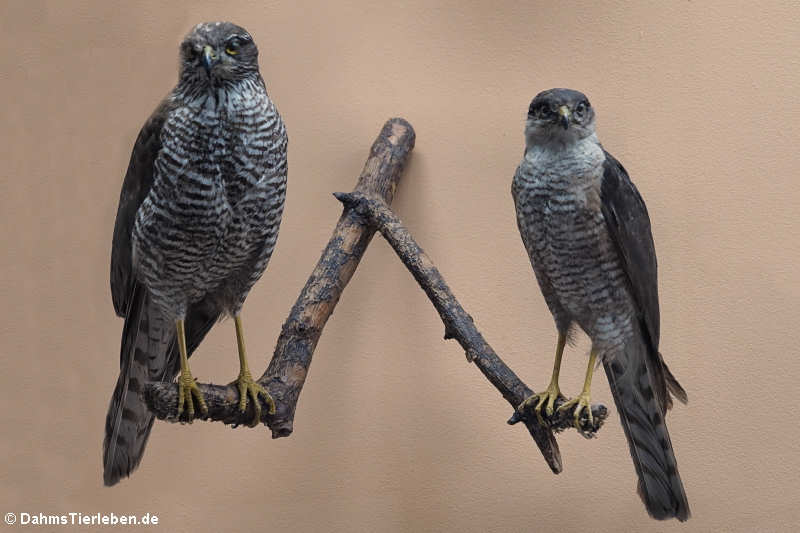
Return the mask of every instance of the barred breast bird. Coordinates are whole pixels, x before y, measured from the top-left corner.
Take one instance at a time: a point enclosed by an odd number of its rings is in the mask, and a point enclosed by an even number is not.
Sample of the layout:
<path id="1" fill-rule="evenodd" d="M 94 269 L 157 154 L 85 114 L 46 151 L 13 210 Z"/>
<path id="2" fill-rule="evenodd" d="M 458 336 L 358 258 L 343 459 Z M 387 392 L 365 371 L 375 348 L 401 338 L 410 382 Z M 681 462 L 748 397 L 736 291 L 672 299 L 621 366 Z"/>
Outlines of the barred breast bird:
<path id="1" fill-rule="evenodd" d="M 656 258 L 649 217 L 643 200 L 622 165 L 601 146 L 595 132 L 595 112 L 584 94 L 570 89 L 552 89 L 539 93 L 529 106 L 525 130 L 526 146 L 524 156 L 513 179 L 512 190 L 520 233 L 541 290 L 555 322 L 558 338 L 552 379 L 546 390 L 525 400 L 518 410 L 533 409 L 541 422 L 542 408 L 549 417 L 560 394 L 558 380 L 563 350 L 573 327 L 577 325 L 591 338 L 592 345 L 583 389 L 578 397 L 562 404 L 558 410 L 574 409 L 575 426 L 581 429 L 581 420 L 591 420 L 590 385 L 597 360 L 602 361 L 621 420 L 639 480 L 637 489 L 649 514 L 656 519 L 688 519 L 690 511 L 665 422 L 665 413 L 672 406 L 672 395 L 686 404 L 687 395 L 670 371 L 659 352 L 659 311 Z"/>
<path id="2" fill-rule="evenodd" d="M 228 22 L 199 23 L 180 44 L 178 83 L 145 123 L 135 143 L 121 191 L 112 244 L 110 282 L 115 313 L 125 318 L 120 353 L 120 372 L 107 413 L 103 451 L 105 485 L 112 485 L 131 474 L 140 462 L 154 419 L 140 396 L 146 381 L 171 381 L 178 377 L 179 396 L 178 413 L 182 420 L 191 421 L 197 411 L 207 413 L 206 403 L 189 369 L 188 357 L 219 318 L 230 314 L 234 319 L 240 366 L 237 383 L 240 410 L 245 411 L 250 396 L 256 425 L 261 415 L 260 395 L 274 414 L 274 402 L 266 390 L 255 383 L 248 368 L 240 313 L 247 294 L 266 268 L 276 242 L 284 204 L 287 175 L 287 135 L 282 119 L 267 93 L 258 65 L 258 48 L 246 29 Z"/>

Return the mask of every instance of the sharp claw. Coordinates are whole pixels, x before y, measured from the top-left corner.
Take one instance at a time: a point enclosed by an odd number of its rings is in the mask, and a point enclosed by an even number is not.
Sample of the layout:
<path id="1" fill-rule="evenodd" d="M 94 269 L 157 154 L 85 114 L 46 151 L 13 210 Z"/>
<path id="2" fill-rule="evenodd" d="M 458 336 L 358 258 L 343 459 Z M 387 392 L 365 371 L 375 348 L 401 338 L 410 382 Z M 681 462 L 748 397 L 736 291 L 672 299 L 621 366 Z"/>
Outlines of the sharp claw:
<path id="1" fill-rule="evenodd" d="M 179 396 L 178 401 L 178 417 L 186 413 L 187 422 L 191 423 L 196 415 L 195 402 L 196 400 L 198 409 L 206 416 L 208 412 L 208 408 L 201 391 L 190 373 L 182 374 L 178 381 Z"/>
<path id="2" fill-rule="evenodd" d="M 261 405 L 258 396 L 258 391 L 251 388 L 249 392 L 252 397 L 254 410 L 255 412 L 253 423 L 253 427 L 260 421 L 261 415 Z"/>
<path id="3" fill-rule="evenodd" d="M 593 427 L 593 417 L 591 411 L 591 405 L 589 397 L 583 394 L 575 398 L 568 401 L 561 405 L 557 410 L 559 412 L 564 412 L 574 407 L 573 417 L 574 425 L 578 431 L 583 432 L 583 428 L 580 420 L 582 412 L 586 410 L 589 423 L 589 427 Z"/>
<path id="4" fill-rule="evenodd" d="M 268 409 L 268 413 L 274 416 L 276 408 L 274 400 L 268 392 L 262 390 L 258 392 L 264 397 L 264 401 L 268 404 L 269 408 Z"/>
<path id="5" fill-rule="evenodd" d="M 249 373 L 239 375 L 237 379 L 237 386 L 240 396 L 239 407 L 242 412 L 246 411 L 248 399 L 248 397 L 252 400 L 254 411 L 254 417 L 249 427 L 255 427 L 260 422 L 262 411 L 259 395 L 263 397 L 265 402 L 269 405 L 269 414 L 275 414 L 275 403 L 269 392 L 253 380 Z"/>
<path id="6" fill-rule="evenodd" d="M 196 395 L 198 403 L 199 409 L 205 416 L 208 412 L 208 408 L 206 403 L 199 388 L 195 385 L 192 390 L 193 394 Z"/>
<path id="7" fill-rule="evenodd" d="M 555 399 L 553 396 L 550 396 L 547 403 L 545 411 L 548 417 L 552 416 L 554 411 L 554 407 Z"/>
<path id="8" fill-rule="evenodd" d="M 247 392 L 247 388 L 244 383 L 240 381 L 238 385 L 238 389 L 240 397 L 239 404 L 239 410 L 243 412 L 246 410 L 246 406 L 247 398 L 246 396 Z"/>
<path id="9" fill-rule="evenodd" d="M 551 383 L 545 391 L 531 396 L 524 401 L 517 407 L 517 411 L 522 415 L 526 409 L 530 409 L 533 405 L 533 410 L 540 425 L 545 425 L 546 421 L 542 416 L 542 408 L 548 417 L 552 416 L 553 412 L 553 407 L 556 400 L 560 393 L 558 386 Z"/>

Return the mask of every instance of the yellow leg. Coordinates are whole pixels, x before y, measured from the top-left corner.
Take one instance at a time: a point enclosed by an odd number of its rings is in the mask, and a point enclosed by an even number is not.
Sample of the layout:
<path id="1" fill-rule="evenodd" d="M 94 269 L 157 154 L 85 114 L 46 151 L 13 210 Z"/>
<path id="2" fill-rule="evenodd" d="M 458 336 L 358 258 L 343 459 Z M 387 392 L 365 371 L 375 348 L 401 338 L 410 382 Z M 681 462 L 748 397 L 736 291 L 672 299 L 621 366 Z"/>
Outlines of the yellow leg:
<path id="1" fill-rule="evenodd" d="M 240 315 L 236 315 L 234 318 L 239 356 L 240 368 L 240 372 L 236 381 L 240 396 L 239 406 L 240 410 L 244 412 L 247 407 L 248 393 L 252 399 L 255 414 L 251 427 L 253 427 L 258 424 L 261 418 L 261 404 L 258 396 L 261 395 L 269 406 L 269 414 L 275 414 L 275 404 L 273 399 L 267 390 L 254 381 L 248 367 L 244 339 L 243 327 Z"/>
<path id="2" fill-rule="evenodd" d="M 579 396 L 565 403 L 559 407 L 558 411 L 562 411 L 567 410 L 575 406 L 574 415 L 574 424 L 578 431 L 582 429 L 580 422 L 581 413 L 585 410 L 587 412 L 589 427 L 593 426 L 593 418 L 591 410 L 590 396 L 591 383 L 597 355 L 596 349 L 592 348 L 585 378 L 583 389 Z"/>
<path id="3" fill-rule="evenodd" d="M 540 424 L 545 424 L 541 414 L 542 407 L 545 406 L 545 411 L 548 417 L 553 415 L 554 409 L 554 404 L 560 393 L 558 382 L 563 353 L 566 341 L 566 335 L 559 333 L 553 371 L 550 383 L 545 391 L 531 396 L 518 406 L 518 411 L 523 411 L 533 405 L 535 413 Z"/>
<path id="4" fill-rule="evenodd" d="M 197 401 L 200 411 L 205 415 L 208 411 L 207 406 L 201 392 L 194 379 L 189 369 L 184 324 L 183 319 L 176 319 L 176 325 L 177 335 L 180 357 L 180 365 L 181 369 L 178 381 L 179 394 L 178 405 L 178 416 L 182 415 L 185 405 L 189 422 L 194 419 L 195 411 L 194 400 Z"/>

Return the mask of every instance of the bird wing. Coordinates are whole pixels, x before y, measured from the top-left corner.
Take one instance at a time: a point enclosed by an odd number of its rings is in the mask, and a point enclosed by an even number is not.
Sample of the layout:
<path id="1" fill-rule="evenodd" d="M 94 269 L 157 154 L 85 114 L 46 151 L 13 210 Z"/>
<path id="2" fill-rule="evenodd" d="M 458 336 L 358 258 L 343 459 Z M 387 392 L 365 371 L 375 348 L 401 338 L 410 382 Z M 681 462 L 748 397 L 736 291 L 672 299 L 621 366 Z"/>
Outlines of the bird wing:
<path id="1" fill-rule="evenodd" d="M 131 235 L 137 211 L 153 185 L 154 162 L 161 148 L 160 134 L 169 109 L 169 100 L 164 100 L 148 119 L 140 131 L 132 151 L 127 171 L 122 185 L 112 241 L 110 280 L 113 304 L 117 315 L 122 317 L 126 316 L 135 282 L 133 272 Z"/>
<path id="2" fill-rule="evenodd" d="M 610 236 L 616 247 L 629 283 L 629 287 L 654 352 L 658 352 L 660 320 L 657 281 L 657 263 L 649 216 L 644 201 L 622 165 L 610 153 L 604 152 L 606 157 L 601 192 L 602 210 Z"/>
<path id="3" fill-rule="evenodd" d="M 649 367 L 653 372 L 663 411 L 673 406 L 670 394 L 686 404 L 688 399 L 685 391 L 669 369 L 658 350 L 660 337 L 660 317 L 657 282 L 657 262 L 649 216 L 644 201 L 621 163 L 605 150 L 604 174 L 601 189 L 602 210 L 610 236 L 617 249 L 639 317 L 648 345 Z"/>

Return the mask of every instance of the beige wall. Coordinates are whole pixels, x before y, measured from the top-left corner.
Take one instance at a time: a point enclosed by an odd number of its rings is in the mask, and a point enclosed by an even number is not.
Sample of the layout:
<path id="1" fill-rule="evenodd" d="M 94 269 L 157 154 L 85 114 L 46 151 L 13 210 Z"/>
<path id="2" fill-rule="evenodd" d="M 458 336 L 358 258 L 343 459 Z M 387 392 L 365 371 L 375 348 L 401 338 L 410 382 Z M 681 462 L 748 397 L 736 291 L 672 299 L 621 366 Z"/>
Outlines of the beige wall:
<path id="1" fill-rule="evenodd" d="M 668 421 L 694 516 L 682 531 L 792 531 L 800 520 L 800 408 L 797 330 L 800 319 L 799 123 L 800 9 L 796 3 L 602 2 L 563 5 L 555 2 L 226 2 L 212 3 L 6 2 L 0 8 L 0 136 L 0 268 L 1 512 L 156 513 L 165 531 L 276 530 L 300 531 L 547 531 L 677 531 L 679 524 L 651 522 L 634 492 L 635 476 L 618 419 L 614 413 L 596 441 L 586 441 L 570 431 L 559 438 L 566 471 L 553 477 L 524 429 L 505 425 L 511 409 L 443 333 L 437 314 L 383 240 L 375 239 L 322 337 L 300 402 L 293 437 L 272 442 L 266 430 L 231 430 L 218 424 L 156 425 L 142 466 L 131 479 L 110 490 L 101 486 L 101 443 L 105 413 L 117 372 L 121 321 L 114 316 L 108 288 L 109 247 L 119 188 L 137 129 L 176 79 L 177 43 L 194 22 L 224 18 L 246 25 L 260 45 L 262 73 L 290 131 L 290 185 L 281 235 L 272 264 L 244 307 L 249 347 L 260 372 L 284 318 L 328 238 L 341 208 L 329 193 L 351 188 L 382 121 L 398 114 L 413 123 L 419 138 L 394 205 L 495 349 L 536 390 L 546 385 L 556 336 L 516 230 L 509 182 L 523 150 L 522 123 L 530 98 L 545 87 L 564 86 L 586 91 L 597 110 L 600 139 L 627 167 L 648 202 L 659 256 L 663 352 L 690 394 L 690 405 L 677 407 Z M 192 362 L 195 375 L 203 381 L 226 382 L 238 371 L 231 321 L 217 325 Z M 580 388 L 588 344 L 583 340 L 567 353 L 562 387 L 573 394 Z M 594 388 L 595 400 L 612 403 L 602 372 Z"/>

